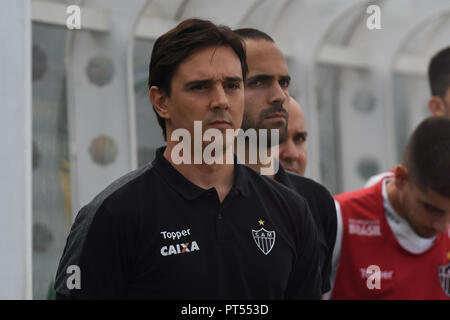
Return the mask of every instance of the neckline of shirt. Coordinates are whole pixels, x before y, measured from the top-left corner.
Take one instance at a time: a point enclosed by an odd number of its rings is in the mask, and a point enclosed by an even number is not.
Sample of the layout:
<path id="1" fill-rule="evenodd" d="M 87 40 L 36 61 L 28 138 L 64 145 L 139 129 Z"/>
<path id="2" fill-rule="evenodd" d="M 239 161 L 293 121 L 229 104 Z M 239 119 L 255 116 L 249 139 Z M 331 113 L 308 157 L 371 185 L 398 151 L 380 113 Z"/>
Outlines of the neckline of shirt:
<path id="1" fill-rule="evenodd" d="M 154 161 L 152 162 L 152 166 L 156 168 L 171 187 L 188 200 L 192 200 L 200 197 L 203 193 L 212 191 L 209 189 L 204 189 L 194 184 L 181 174 L 163 155 L 166 147 L 165 146 L 157 149 Z M 244 196 L 248 196 L 249 193 L 248 188 L 248 178 L 244 166 L 238 163 L 235 155 L 234 178 L 234 182 L 231 190 L 236 189 Z"/>
<path id="2" fill-rule="evenodd" d="M 387 182 L 393 180 L 393 178 L 385 178 L 382 183 L 382 191 L 383 203 L 387 220 L 390 227 L 394 235 L 398 241 L 402 248 L 411 253 L 416 255 L 421 254 L 425 252 L 433 246 L 436 237 L 430 238 L 423 238 L 417 235 L 406 220 L 399 215 L 395 210 L 390 202 L 387 194 L 386 187 Z"/>

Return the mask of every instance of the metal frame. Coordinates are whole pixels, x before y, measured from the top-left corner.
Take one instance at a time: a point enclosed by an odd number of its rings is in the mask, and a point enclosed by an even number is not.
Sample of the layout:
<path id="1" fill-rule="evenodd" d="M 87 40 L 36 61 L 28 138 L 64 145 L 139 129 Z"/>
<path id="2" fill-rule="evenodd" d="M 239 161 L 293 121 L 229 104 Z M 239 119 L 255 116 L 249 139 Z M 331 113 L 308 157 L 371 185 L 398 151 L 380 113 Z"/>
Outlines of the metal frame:
<path id="1" fill-rule="evenodd" d="M 110 8 L 109 19 L 114 22 L 107 33 L 103 32 L 98 35 L 81 31 L 70 32 L 68 39 L 66 67 L 67 73 L 67 90 L 69 114 L 70 158 L 71 167 L 72 207 L 73 218 L 83 205 L 91 201 L 94 196 L 115 179 L 137 167 L 136 136 L 134 105 L 134 94 L 132 82 L 132 48 L 138 19 L 148 4 L 149 0 L 136 0 L 132 2 L 126 2 L 119 0 L 107 2 Z M 89 59 L 98 55 L 108 57 L 114 63 L 114 77 L 111 82 L 101 87 L 90 84 L 86 76 L 86 69 Z M 94 138 L 105 134 L 113 138 L 118 148 L 118 153 L 114 162 L 105 166 L 100 166 L 94 163 L 90 157 L 88 151 L 90 144 Z M 89 0 L 91 10 L 101 8 L 105 1 L 99 0 Z M 127 14 L 128 20 L 119 19 L 123 14 Z"/>
<path id="2" fill-rule="evenodd" d="M 400 41 L 398 41 L 396 46 L 392 50 L 391 60 L 390 58 L 389 64 L 394 71 L 400 73 L 408 73 L 424 75 L 427 71 L 425 66 L 428 64 L 428 59 L 424 57 L 420 57 L 404 55 L 400 54 L 401 50 L 404 46 L 407 40 L 412 37 L 413 33 L 421 26 L 427 23 L 429 20 L 438 18 L 446 15 L 450 15 L 450 5 L 446 7 L 435 8 L 433 7 L 431 11 L 426 13 L 425 16 L 420 17 L 415 23 L 407 28 L 400 37 Z M 417 65 L 423 66 L 418 68 Z"/>
<path id="3" fill-rule="evenodd" d="M 235 0 L 221 1 L 199 0 L 189 0 L 184 4 L 183 12 L 178 12 L 180 21 L 181 20 L 195 16 L 196 17 L 210 19 L 219 24 L 224 24 L 232 28 L 237 27 L 241 19 L 244 15 L 244 13 L 251 9 L 254 4 L 258 2 L 262 2 L 265 0 Z M 231 10 L 239 7 L 239 9 L 229 15 L 224 14 L 226 11 L 231 12 Z M 214 11 L 210 9 L 214 7 Z"/>
<path id="4" fill-rule="evenodd" d="M 323 43 L 321 49 L 318 53 L 317 60 L 318 63 L 347 67 L 370 68 L 365 53 L 353 48 Z M 49 24 L 65 27 L 66 5 L 38 0 L 31 0 L 32 18 L 33 22 Z M 147 39 L 155 39 L 160 35 L 176 25 L 179 21 L 170 19 L 154 17 L 150 18 L 144 17 L 140 19 L 136 28 L 136 37 Z M 106 11 L 97 9 L 83 7 L 82 29 L 99 32 L 109 32 L 110 16 Z M 418 74 L 422 75 L 426 73 L 426 69 L 416 66 L 426 63 L 426 57 L 410 55 L 405 54 L 398 57 L 395 62 L 393 68 L 395 72 L 411 74 Z M 245 24 L 246 17 L 250 15 L 262 3 L 257 0 L 253 0 L 253 3 L 249 5 L 247 9 L 243 14 L 236 26 L 241 26 Z M 285 53 L 288 58 L 292 58 L 294 53 L 289 51 Z M 273 23 L 269 23 L 271 29 L 275 26 L 276 19 L 272 18 Z M 278 16 L 282 10 L 275 10 L 273 17 Z M 185 6 L 192 2 L 186 1 L 180 5 Z M 284 0 L 283 8 L 288 5 L 288 1 Z"/>
<path id="5" fill-rule="evenodd" d="M 403 62 L 405 55 L 401 53 L 407 41 L 413 37 L 415 32 L 421 27 L 425 26 L 430 22 L 445 16 L 450 16 L 450 5 L 438 7 L 433 7 L 422 16 L 415 21 L 415 23 L 407 27 L 399 37 L 399 40 L 393 48 L 391 56 L 387 63 L 391 66 L 397 66 Z M 400 141 L 397 142 L 402 146 L 407 143 L 407 138 L 414 129 L 418 122 L 422 120 L 424 116 L 422 109 L 423 97 L 422 85 L 419 90 L 413 90 L 408 97 L 408 100 L 410 108 L 410 113 L 408 127 L 400 132 Z M 419 75 L 428 80 L 426 73 L 430 58 L 430 56 L 421 61 L 416 59 L 417 69 L 418 72 L 415 75 Z M 393 85 L 394 82 L 394 77 L 399 73 L 398 69 L 394 68 L 390 75 L 390 80 Z M 390 98 L 394 107 L 394 92 L 392 92 Z M 442 45 L 449 45 L 448 41 Z M 414 60 L 410 62 L 414 64 Z"/>
<path id="6" fill-rule="evenodd" d="M 314 7 L 310 10 L 301 3 L 295 8 L 291 8 L 291 12 L 297 9 L 308 13 L 307 17 L 302 17 L 296 25 L 299 29 L 295 31 L 296 39 L 294 43 L 284 43 L 280 41 L 279 43 L 283 50 L 287 52 L 287 56 L 292 58 L 294 65 L 292 74 L 305 75 L 300 77 L 300 90 L 305 94 L 301 101 L 305 103 L 308 121 L 308 129 L 311 133 L 308 145 L 309 162 L 306 174 L 321 182 L 319 142 L 319 125 L 317 109 L 317 98 L 315 88 L 316 82 L 316 66 L 318 53 L 325 37 L 332 26 L 345 14 L 356 7 L 365 4 L 358 0 L 355 1 L 347 2 L 335 11 L 325 15 L 315 12 Z M 313 30 L 306 30 L 301 27 L 310 25 L 314 21 L 318 27 Z M 280 21 L 289 19 L 280 14 Z M 289 6 L 285 6 L 284 13 L 288 13 Z M 296 4 L 299 2 L 292 2 L 289 4 Z M 274 32 L 275 36 L 278 33 Z"/>
<path id="7" fill-rule="evenodd" d="M 378 82 L 380 83 L 379 92 L 383 97 L 386 127 L 389 131 L 387 136 L 396 137 L 395 125 L 394 100 L 393 92 L 394 62 L 404 44 L 411 35 L 419 26 L 423 26 L 426 21 L 438 16 L 448 13 L 450 6 L 445 8 L 432 6 L 428 6 L 426 10 L 420 12 L 422 16 L 412 26 L 409 24 L 403 24 L 400 28 L 396 30 L 396 36 L 392 38 L 392 31 L 384 36 L 379 43 L 383 43 L 383 51 L 377 51 L 377 58 L 374 67 L 378 74 Z M 397 147 L 394 139 L 386 139 L 387 146 L 386 151 L 387 153 L 386 158 L 388 167 L 395 165 L 397 161 L 396 152 Z M 399 61 L 404 65 L 412 61 L 402 56 Z M 425 67 L 429 63 L 422 60 L 422 66 Z M 421 69 L 426 72 L 426 70 Z"/>

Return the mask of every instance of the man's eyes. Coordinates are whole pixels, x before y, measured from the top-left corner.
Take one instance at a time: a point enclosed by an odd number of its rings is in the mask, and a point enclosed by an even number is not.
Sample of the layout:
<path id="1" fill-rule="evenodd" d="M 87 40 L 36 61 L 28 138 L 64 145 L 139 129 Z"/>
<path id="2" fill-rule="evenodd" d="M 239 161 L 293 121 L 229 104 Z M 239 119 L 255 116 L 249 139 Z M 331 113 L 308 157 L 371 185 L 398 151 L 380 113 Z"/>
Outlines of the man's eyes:
<path id="1" fill-rule="evenodd" d="M 271 85 L 273 80 L 274 79 L 257 79 L 253 80 L 250 80 L 247 84 L 247 86 L 252 87 L 259 87 L 263 85 Z M 288 79 L 280 79 L 278 82 L 281 87 L 284 88 L 288 88 L 290 83 L 290 80 Z"/>
<path id="2" fill-rule="evenodd" d="M 241 83 L 237 82 L 230 82 L 232 83 L 227 83 L 226 86 L 226 88 L 231 89 L 240 89 L 241 87 Z"/>
<path id="3" fill-rule="evenodd" d="M 197 84 L 189 87 L 190 90 L 193 91 L 198 91 L 207 90 L 211 89 L 211 85 L 205 84 Z M 229 83 L 225 83 L 223 87 L 225 88 L 223 89 L 240 89 L 241 87 L 241 83 L 237 82 L 231 82 Z"/>
<path id="4" fill-rule="evenodd" d="M 293 140 L 294 140 L 294 142 L 299 144 L 305 142 L 306 140 L 306 135 L 302 135 L 304 134 L 295 136 Z"/>
<path id="5" fill-rule="evenodd" d="M 444 211 L 440 209 L 430 205 L 428 203 L 422 202 L 421 203 L 422 207 L 429 212 L 437 215 L 441 215 L 445 212 Z"/>
<path id="6" fill-rule="evenodd" d="M 290 81 L 286 79 L 284 80 L 285 79 L 279 81 L 280 86 L 285 88 L 289 87 Z"/>
<path id="7" fill-rule="evenodd" d="M 253 80 L 248 82 L 248 86 L 255 87 L 261 86 L 263 82 L 260 80 Z"/>

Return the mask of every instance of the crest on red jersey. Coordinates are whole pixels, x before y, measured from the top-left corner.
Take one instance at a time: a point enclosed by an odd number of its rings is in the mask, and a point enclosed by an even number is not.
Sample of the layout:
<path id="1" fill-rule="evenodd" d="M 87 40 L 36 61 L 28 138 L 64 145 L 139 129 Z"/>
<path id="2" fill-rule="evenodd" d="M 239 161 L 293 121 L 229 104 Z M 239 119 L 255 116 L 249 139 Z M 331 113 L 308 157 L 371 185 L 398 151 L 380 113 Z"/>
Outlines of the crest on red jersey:
<path id="1" fill-rule="evenodd" d="M 450 263 L 447 263 L 449 264 L 443 266 L 439 266 L 438 273 L 441 286 L 444 292 L 447 296 L 448 297 L 450 297 Z"/>

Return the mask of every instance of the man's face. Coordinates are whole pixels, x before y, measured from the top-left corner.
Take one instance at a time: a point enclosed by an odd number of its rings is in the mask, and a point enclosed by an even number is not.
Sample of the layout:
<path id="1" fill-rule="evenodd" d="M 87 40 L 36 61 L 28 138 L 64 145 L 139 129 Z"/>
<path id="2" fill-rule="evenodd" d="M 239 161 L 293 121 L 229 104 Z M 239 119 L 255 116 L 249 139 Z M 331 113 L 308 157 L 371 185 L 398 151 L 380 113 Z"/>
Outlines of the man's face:
<path id="1" fill-rule="evenodd" d="M 208 47 L 195 52 L 183 61 L 178 67 L 172 79 L 171 86 L 171 96 L 166 98 L 165 102 L 167 106 L 169 117 L 166 122 L 168 136 L 170 140 L 170 134 L 174 129 L 185 128 L 194 136 L 194 121 L 202 121 L 202 131 L 212 128 L 220 129 L 224 134 L 226 129 L 237 129 L 241 126 L 244 108 L 244 95 L 241 63 L 234 51 L 230 47 L 224 46 L 218 47 Z"/>
<path id="2" fill-rule="evenodd" d="M 450 225 L 450 198 L 435 192 L 429 189 L 424 191 L 417 187 L 415 183 L 409 180 L 408 180 L 400 191 L 400 199 L 403 209 L 403 210 L 408 222 L 417 235 L 424 238 L 430 238 L 438 234 L 447 232 Z"/>
<path id="3" fill-rule="evenodd" d="M 286 138 L 288 114 L 287 106 L 289 95 L 288 89 L 290 80 L 286 62 L 281 50 L 277 47 L 275 43 L 265 40 L 245 40 L 248 66 L 249 71 L 246 82 L 245 93 L 245 110 L 242 128 L 246 130 L 251 128 L 256 129 L 280 129 L 280 143 Z"/>
<path id="4" fill-rule="evenodd" d="M 305 173 L 307 162 L 307 152 L 306 141 L 307 135 L 305 118 L 302 110 L 299 104 L 291 98 L 289 105 L 289 119 L 286 139 L 279 147 L 279 158 L 282 165 L 286 170 L 302 175 Z"/>

